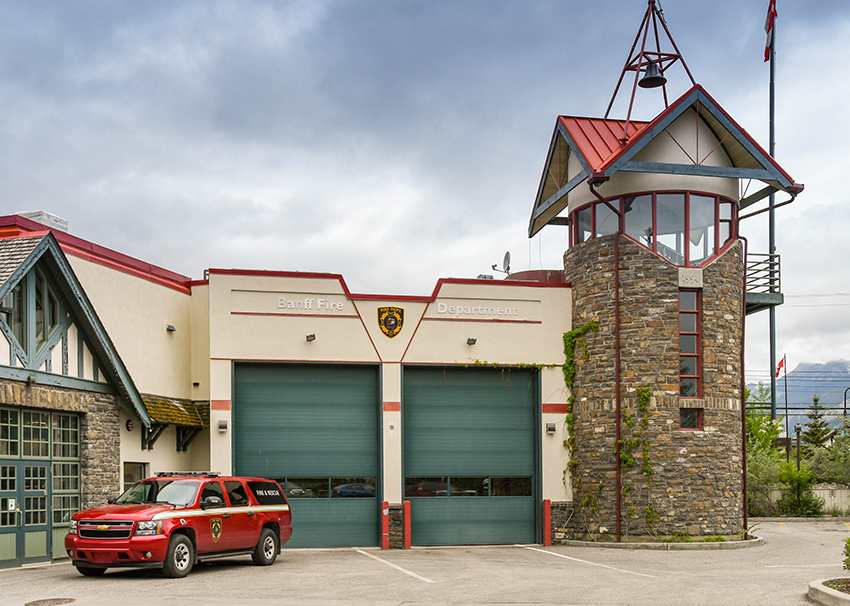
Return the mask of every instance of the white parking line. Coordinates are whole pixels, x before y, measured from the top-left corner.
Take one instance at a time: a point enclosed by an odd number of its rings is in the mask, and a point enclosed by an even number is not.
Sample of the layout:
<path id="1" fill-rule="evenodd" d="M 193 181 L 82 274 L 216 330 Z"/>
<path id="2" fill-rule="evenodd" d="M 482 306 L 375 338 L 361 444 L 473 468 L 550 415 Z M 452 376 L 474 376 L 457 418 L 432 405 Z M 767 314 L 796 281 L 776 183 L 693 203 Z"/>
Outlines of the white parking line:
<path id="1" fill-rule="evenodd" d="M 765 568 L 798 568 L 821 567 L 837 567 L 841 564 L 801 564 L 799 565 L 766 565 Z"/>
<path id="2" fill-rule="evenodd" d="M 434 581 L 421 576 L 414 573 L 394 564 L 367 552 L 357 548 L 353 548 L 353 550 L 361 554 L 378 561 L 399 571 L 403 573 L 425 582 L 429 583 L 433 583 Z"/>
<path id="3" fill-rule="evenodd" d="M 631 571 L 617 568 L 592 562 L 570 557 L 557 553 L 532 547 L 524 547 L 527 549 L 574 561 L 577 562 L 609 569 L 624 573 L 651 578 L 656 578 L 655 576 Z"/>

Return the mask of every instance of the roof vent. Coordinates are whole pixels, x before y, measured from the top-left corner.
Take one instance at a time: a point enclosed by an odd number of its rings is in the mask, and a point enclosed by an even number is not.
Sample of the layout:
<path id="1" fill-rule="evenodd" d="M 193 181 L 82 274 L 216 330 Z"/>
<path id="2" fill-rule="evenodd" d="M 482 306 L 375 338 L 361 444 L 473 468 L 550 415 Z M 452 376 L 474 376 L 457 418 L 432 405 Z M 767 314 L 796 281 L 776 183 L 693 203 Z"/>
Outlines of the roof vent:
<path id="1" fill-rule="evenodd" d="M 18 212 L 17 215 L 38 223 L 52 229 L 57 230 L 68 233 L 68 221 L 50 213 L 43 211 L 28 211 L 26 212 Z"/>

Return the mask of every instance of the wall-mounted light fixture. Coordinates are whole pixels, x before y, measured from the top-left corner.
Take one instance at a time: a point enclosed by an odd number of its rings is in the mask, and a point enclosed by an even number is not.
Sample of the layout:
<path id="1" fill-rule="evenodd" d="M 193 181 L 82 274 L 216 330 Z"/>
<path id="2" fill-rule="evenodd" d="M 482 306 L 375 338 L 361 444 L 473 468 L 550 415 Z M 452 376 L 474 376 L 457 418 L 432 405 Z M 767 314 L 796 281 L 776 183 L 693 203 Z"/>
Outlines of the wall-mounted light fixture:
<path id="1" fill-rule="evenodd" d="M 477 340 L 475 337 L 469 337 L 467 340 L 467 344 L 471 346 L 476 344 Z"/>
<path id="2" fill-rule="evenodd" d="M 315 333 L 310 333 L 306 334 L 306 340 L 307 342 L 311 342 L 316 340 L 316 336 Z"/>
<path id="3" fill-rule="evenodd" d="M 556 431 L 556 424 L 554 423 L 547 423 L 546 426 L 546 430 L 547 434 L 554 434 Z"/>
<path id="4" fill-rule="evenodd" d="M 221 432 L 226 432 L 228 428 L 228 421 L 225 419 L 223 419 L 218 421 L 218 431 Z"/>
<path id="5" fill-rule="evenodd" d="M 176 330 L 175 326 L 168 324 L 166 326 L 166 330 L 169 332 L 175 332 Z"/>

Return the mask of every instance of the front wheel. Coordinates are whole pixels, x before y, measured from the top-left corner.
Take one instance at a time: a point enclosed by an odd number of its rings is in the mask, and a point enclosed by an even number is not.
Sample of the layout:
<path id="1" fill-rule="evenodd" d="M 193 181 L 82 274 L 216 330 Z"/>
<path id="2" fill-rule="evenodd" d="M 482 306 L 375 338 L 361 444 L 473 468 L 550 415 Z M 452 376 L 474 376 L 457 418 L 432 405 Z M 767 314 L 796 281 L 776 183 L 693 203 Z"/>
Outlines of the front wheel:
<path id="1" fill-rule="evenodd" d="M 178 534 L 171 537 L 168 548 L 166 558 L 163 564 L 163 575 L 172 578 L 182 578 L 189 574 L 193 567 L 194 561 L 194 549 L 191 541 L 186 535 Z"/>
<path id="2" fill-rule="evenodd" d="M 278 538 L 275 532 L 268 528 L 264 528 L 261 533 L 259 541 L 252 555 L 252 559 L 255 564 L 261 566 L 268 566 L 274 563 L 279 551 Z"/>
<path id="3" fill-rule="evenodd" d="M 105 568 L 97 568 L 81 566 L 77 566 L 77 571 L 81 574 L 85 576 L 100 576 L 104 574 L 106 570 Z"/>

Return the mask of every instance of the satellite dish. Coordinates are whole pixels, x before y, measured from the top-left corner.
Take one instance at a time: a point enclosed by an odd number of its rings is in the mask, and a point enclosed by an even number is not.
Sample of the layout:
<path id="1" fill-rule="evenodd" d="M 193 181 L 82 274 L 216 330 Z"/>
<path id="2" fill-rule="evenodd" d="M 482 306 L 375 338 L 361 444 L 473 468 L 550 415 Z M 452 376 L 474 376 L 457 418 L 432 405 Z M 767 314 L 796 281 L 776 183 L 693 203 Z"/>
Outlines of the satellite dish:
<path id="1" fill-rule="evenodd" d="M 510 275 L 510 264 L 511 256 L 509 251 L 508 250 L 505 254 L 503 261 L 503 271 L 508 275 Z"/>

